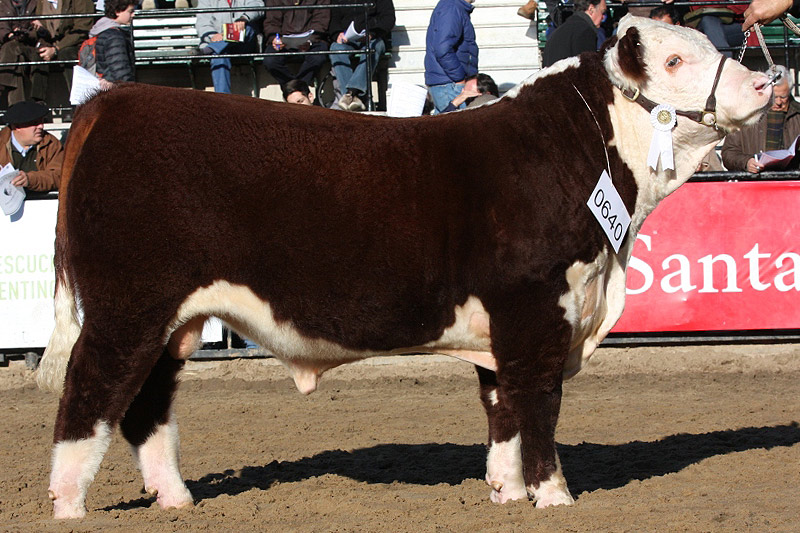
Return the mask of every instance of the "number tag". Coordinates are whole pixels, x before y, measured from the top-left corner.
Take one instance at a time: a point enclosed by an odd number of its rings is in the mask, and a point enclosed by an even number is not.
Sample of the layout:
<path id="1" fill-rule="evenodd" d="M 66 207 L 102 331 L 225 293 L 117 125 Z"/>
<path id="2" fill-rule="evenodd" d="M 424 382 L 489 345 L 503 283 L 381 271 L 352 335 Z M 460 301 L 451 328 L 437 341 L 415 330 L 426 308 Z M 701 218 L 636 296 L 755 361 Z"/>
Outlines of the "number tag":
<path id="1" fill-rule="evenodd" d="M 587 204 L 606 234 L 614 249 L 617 254 L 627 232 L 631 219 L 623 202 L 612 182 L 606 170 L 604 170 L 601 175 L 596 186 L 589 199 Z"/>

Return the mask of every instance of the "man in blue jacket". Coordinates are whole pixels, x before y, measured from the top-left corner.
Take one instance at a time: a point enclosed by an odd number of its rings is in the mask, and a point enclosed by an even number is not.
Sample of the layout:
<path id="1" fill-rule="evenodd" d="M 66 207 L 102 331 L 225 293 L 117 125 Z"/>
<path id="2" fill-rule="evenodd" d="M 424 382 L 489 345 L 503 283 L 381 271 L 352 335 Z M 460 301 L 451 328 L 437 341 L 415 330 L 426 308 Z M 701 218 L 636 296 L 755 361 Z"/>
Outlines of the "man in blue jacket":
<path id="1" fill-rule="evenodd" d="M 425 74 L 425 81 L 433 100 L 436 113 L 442 112 L 454 98 L 461 93 L 467 78 L 476 76 L 478 72 L 478 47 L 476 41 L 474 28 L 470 19 L 474 7 L 469 0 L 440 0 L 432 13 L 426 37 Z M 462 103 L 460 107 L 466 107 Z"/>

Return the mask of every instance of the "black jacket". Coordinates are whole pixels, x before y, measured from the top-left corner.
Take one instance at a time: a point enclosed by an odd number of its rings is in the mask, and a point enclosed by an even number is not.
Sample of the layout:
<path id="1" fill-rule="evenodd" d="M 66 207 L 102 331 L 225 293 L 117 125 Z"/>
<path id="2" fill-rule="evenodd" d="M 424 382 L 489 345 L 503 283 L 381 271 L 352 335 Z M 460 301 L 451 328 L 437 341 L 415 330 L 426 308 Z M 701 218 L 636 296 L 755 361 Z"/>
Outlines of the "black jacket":
<path id="1" fill-rule="evenodd" d="M 135 60 L 132 34 L 129 28 L 123 27 L 114 27 L 103 31 L 97 35 L 97 41 L 95 46 L 97 67 L 97 73 L 102 75 L 103 79 L 111 82 L 130 81 L 135 81 Z"/>
<path id="2" fill-rule="evenodd" d="M 381 39 L 386 40 L 391 36 L 391 32 L 395 25 L 395 10 L 392 0 L 374 0 L 374 6 L 368 10 L 367 22 L 368 22 L 370 34 Z M 354 23 L 355 29 L 358 33 L 365 28 L 364 7 L 354 7 L 350 8 L 331 9 L 331 19 L 329 29 L 330 40 L 335 41 L 338 35 L 347 29 L 352 20 Z M 361 0 L 342 0 L 335 3 L 343 4 L 366 3 Z"/>
<path id="3" fill-rule="evenodd" d="M 576 56 L 585 51 L 597 51 L 597 30 L 590 18 L 585 12 L 577 12 L 572 15 L 561 25 L 552 32 L 547 39 L 543 53 L 543 66 L 547 67 L 564 58 Z"/>

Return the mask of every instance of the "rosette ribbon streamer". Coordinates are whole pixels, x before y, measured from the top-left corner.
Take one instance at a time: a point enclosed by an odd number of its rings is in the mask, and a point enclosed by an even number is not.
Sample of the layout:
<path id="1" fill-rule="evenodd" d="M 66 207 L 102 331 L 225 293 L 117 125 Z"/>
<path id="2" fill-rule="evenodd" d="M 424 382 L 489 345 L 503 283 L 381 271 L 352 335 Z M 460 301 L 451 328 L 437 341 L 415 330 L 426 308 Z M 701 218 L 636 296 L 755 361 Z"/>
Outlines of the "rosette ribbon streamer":
<path id="1" fill-rule="evenodd" d="M 672 137 L 672 131 L 676 125 L 677 121 L 675 108 L 668 104 L 659 104 L 651 110 L 650 117 L 651 123 L 654 129 L 647 160 L 648 164 L 653 170 L 657 169 L 659 158 L 660 157 L 663 170 L 670 169 L 674 170 L 674 161 Z"/>

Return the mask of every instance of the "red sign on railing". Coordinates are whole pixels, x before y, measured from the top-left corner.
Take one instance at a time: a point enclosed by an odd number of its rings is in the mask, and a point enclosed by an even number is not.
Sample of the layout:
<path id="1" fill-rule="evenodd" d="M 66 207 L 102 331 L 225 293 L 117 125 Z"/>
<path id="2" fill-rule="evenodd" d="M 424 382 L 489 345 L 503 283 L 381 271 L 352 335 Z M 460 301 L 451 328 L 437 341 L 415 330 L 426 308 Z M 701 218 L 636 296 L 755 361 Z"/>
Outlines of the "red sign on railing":
<path id="1" fill-rule="evenodd" d="M 628 270 L 627 294 L 625 311 L 613 332 L 637 332 L 778 329 L 800 328 L 800 181 L 766 181 L 762 182 L 688 183 L 667 199 L 651 214 L 640 231 Z"/>

